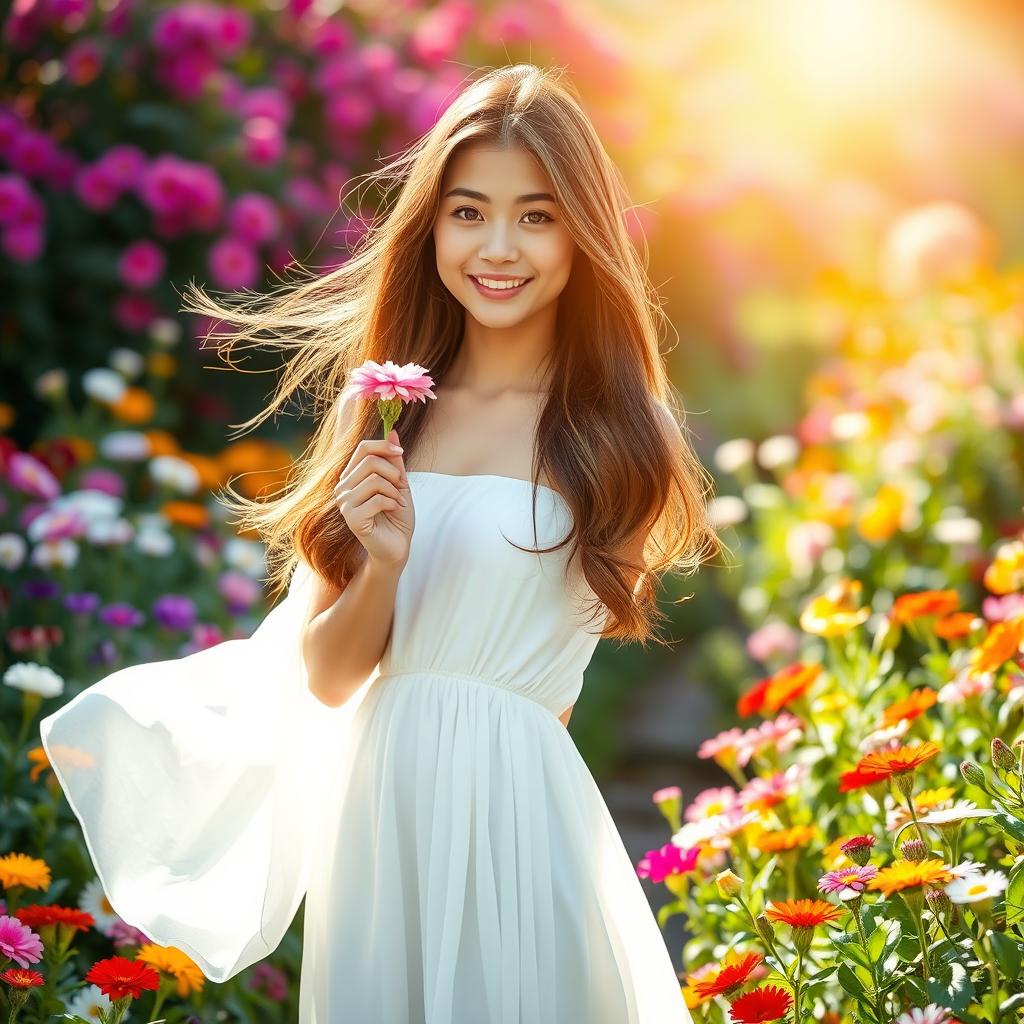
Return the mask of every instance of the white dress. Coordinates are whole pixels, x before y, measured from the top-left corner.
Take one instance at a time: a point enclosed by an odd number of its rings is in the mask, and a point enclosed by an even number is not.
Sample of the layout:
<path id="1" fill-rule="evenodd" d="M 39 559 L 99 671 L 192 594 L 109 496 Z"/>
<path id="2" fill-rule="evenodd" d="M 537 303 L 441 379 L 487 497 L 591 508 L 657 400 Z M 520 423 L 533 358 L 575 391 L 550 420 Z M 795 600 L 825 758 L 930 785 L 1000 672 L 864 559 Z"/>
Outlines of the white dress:
<path id="1" fill-rule="evenodd" d="M 44 747 L 83 829 L 96 870 L 115 912 L 155 940 L 187 951 L 211 980 L 223 981 L 274 951 L 306 894 L 299 1021 L 311 1024 L 691 1024 L 676 972 L 641 884 L 595 781 L 558 716 L 578 698 L 604 615 L 587 622 L 583 599 L 595 596 L 575 567 L 567 587 L 563 574 L 568 549 L 539 556 L 512 547 L 548 546 L 564 537 L 572 521 L 568 504 L 552 488 L 538 487 L 534 541 L 531 482 L 492 474 L 463 476 L 411 471 L 417 525 L 397 591 L 391 637 L 377 669 L 341 709 L 324 708 L 308 692 L 298 641 L 309 597 L 310 567 L 300 563 L 287 594 L 248 640 L 229 641 L 189 657 L 123 669 L 88 688 L 41 723 Z"/>

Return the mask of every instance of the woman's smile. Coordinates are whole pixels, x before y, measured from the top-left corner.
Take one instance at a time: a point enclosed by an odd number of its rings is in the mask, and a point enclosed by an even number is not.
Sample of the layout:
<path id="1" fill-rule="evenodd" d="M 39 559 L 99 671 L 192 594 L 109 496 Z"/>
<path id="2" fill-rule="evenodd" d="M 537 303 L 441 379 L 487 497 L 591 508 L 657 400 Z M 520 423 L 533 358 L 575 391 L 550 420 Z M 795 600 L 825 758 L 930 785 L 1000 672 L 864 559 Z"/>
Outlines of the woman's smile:
<path id="1" fill-rule="evenodd" d="M 505 300 L 520 294 L 532 279 L 531 277 L 506 278 L 484 275 L 477 276 L 468 275 L 478 292 L 490 299 Z"/>

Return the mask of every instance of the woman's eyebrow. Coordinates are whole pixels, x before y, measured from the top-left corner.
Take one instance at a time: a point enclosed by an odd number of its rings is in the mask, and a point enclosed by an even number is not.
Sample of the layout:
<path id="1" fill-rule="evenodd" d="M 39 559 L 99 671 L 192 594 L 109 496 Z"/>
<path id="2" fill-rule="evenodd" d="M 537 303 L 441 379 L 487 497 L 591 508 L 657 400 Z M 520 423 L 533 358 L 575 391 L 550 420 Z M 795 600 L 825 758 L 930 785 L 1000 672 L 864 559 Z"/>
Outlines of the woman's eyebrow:
<path id="1" fill-rule="evenodd" d="M 465 188 L 457 187 L 445 194 L 444 198 L 455 196 L 462 196 L 486 203 L 492 202 L 489 197 L 477 191 Z M 541 201 L 556 202 L 552 194 L 544 192 L 521 195 L 514 201 L 518 204 Z"/>

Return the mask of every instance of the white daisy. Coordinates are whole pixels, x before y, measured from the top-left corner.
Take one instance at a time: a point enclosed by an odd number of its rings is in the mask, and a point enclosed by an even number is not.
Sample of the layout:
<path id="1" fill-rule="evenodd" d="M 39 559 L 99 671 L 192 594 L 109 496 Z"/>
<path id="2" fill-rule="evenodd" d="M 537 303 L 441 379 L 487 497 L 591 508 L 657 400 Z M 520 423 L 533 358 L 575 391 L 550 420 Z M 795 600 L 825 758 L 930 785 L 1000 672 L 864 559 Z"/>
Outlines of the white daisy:
<path id="1" fill-rule="evenodd" d="M 175 455 L 161 455 L 152 459 L 149 465 L 149 472 L 153 480 L 183 494 L 193 494 L 199 489 L 200 477 L 198 472 L 192 464 Z"/>
<path id="2" fill-rule="evenodd" d="M 25 540 L 20 534 L 12 533 L 2 533 L 0 537 L 0 568 L 10 571 L 18 569 L 24 562 L 28 546 Z"/>
<path id="3" fill-rule="evenodd" d="M 78 908 L 92 915 L 96 923 L 97 930 L 104 934 L 108 934 L 108 929 L 118 920 L 118 916 L 108 901 L 99 878 L 93 878 L 82 888 L 78 901 Z"/>
<path id="4" fill-rule="evenodd" d="M 90 985 L 77 992 L 66 1004 L 64 1013 L 76 1015 L 88 1021 L 101 1021 L 100 1011 L 102 1010 L 106 1016 L 112 1008 L 112 1002 L 100 989 L 97 985 Z M 126 1011 L 119 1019 L 126 1022 L 130 1014 Z"/>
<path id="5" fill-rule="evenodd" d="M 87 396 L 103 404 L 115 404 L 122 398 L 126 389 L 126 384 L 124 378 L 114 370 L 103 367 L 86 370 L 81 379 L 83 390 Z"/>
<path id="6" fill-rule="evenodd" d="M 997 897 L 1004 892 L 1008 884 L 1008 878 L 1003 872 L 996 870 L 989 870 L 983 873 L 973 873 L 957 878 L 945 885 L 945 891 L 952 902 L 960 904 L 977 902 Z"/>
<path id="7" fill-rule="evenodd" d="M 61 695 L 64 690 L 64 679 L 50 668 L 35 662 L 18 662 L 9 666 L 3 676 L 3 682 L 12 687 L 47 698 Z"/>

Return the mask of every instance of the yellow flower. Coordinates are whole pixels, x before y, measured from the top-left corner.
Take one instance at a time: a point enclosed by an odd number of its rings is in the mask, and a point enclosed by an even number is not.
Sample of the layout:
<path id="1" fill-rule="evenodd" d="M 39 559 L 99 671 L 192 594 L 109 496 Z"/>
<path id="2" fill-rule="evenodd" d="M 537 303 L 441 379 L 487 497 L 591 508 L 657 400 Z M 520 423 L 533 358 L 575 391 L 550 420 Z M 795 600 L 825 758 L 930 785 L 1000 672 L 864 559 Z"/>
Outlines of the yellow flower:
<path id="1" fill-rule="evenodd" d="M 197 964 L 182 951 L 172 946 L 161 946 L 150 942 L 141 946 L 136 955 L 136 960 L 143 962 L 157 970 L 172 976 L 177 984 L 177 994 L 182 997 L 187 997 L 191 992 L 200 990 L 203 986 L 205 978 Z"/>
<path id="2" fill-rule="evenodd" d="M 5 888 L 20 886 L 31 889 L 44 890 L 49 887 L 51 880 L 51 869 L 43 860 L 19 853 L 10 853 L 0 858 L 0 884 Z"/>
<path id="3" fill-rule="evenodd" d="M 172 356 L 166 353 L 160 352 L 153 352 L 148 357 L 147 363 L 149 372 L 157 377 L 166 379 L 174 376 L 177 371 L 177 360 Z"/>
<path id="4" fill-rule="evenodd" d="M 1024 589 L 1024 539 L 1018 539 L 1003 544 L 997 549 L 994 559 L 986 569 L 983 578 L 984 585 L 990 592 L 1003 595 L 1017 592 Z"/>
<path id="5" fill-rule="evenodd" d="M 952 787 L 942 786 L 920 791 L 914 797 L 915 811 L 931 809 L 952 799 L 957 791 Z"/>
<path id="6" fill-rule="evenodd" d="M 813 598 L 804 609 L 800 617 L 800 626 L 806 632 L 822 636 L 837 636 L 846 634 L 866 620 L 870 614 L 870 607 L 858 607 L 862 586 L 861 581 L 844 579 L 833 585 L 823 594 Z"/>
<path id="7" fill-rule="evenodd" d="M 824 694 L 815 700 L 812 705 L 812 710 L 817 714 L 828 714 L 842 711 L 849 706 L 851 699 L 847 693 L 838 690 L 833 692 Z"/>
<path id="8" fill-rule="evenodd" d="M 872 497 L 858 519 L 857 527 L 860 533 L 866 540 L 880 542 L 888 540 L 900 527 L 907 503 L 906 497 L 901 489 L 891 484 L 883 484 Z"/>

